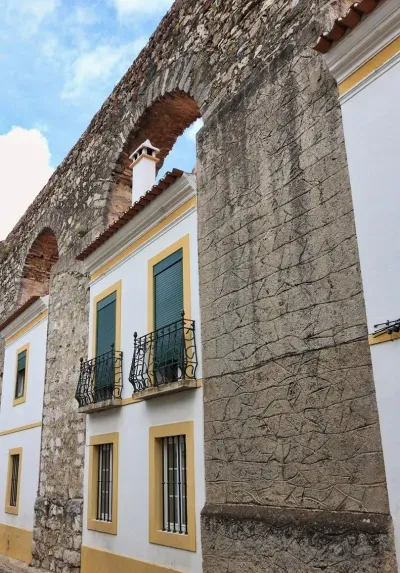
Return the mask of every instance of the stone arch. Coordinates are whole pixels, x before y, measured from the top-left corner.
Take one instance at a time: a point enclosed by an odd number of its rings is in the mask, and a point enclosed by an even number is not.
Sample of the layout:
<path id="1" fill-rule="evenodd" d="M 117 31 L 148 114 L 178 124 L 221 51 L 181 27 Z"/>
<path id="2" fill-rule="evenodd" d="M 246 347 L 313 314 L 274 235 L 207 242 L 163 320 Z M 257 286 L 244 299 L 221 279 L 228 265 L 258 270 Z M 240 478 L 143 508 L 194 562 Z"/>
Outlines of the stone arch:
<path id="1" fill-rule="evenodd" d="M 112 221 L 131 205 L 132 187 L 132 172 L 130 156 L 141 143 L 147 139 L 154 145 L 160 149 L 158 156 L 160 160 L 157 167 L 158 171 L 162 166 L 164 161 L 180 135 L 202 115 L 196 100 L 183 91 L 178 90 L 160 96 L 143 112 L 127 137 L 120 155 L 114 169 L 115 182 L 109 195 L 108 210 L 108 222 Z"/>
<path id="2" fill-rule="evenodd" d="M 49 294 L 50 280 L 50 275 L 52 267 L 59 260 L 59 254 L 57 238 L 51 228 L 45 227 L 36 237 L 30 247 L 24 263 L 17 302 L 18 307 L 33 296 L 44 296 Z"/>

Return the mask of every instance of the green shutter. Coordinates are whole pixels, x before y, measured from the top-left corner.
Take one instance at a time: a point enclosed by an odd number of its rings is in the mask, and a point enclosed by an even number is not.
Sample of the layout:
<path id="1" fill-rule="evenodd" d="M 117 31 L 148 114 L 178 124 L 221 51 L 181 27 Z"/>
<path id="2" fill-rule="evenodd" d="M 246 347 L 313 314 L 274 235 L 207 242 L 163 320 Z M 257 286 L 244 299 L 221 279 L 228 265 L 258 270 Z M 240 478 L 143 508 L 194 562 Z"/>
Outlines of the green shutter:
<path id="1" fill-rule="evenodd" d="M 99 356 L 107 352 L 111 351 L 111 345 L 115 347 L 116 333 L 116 291 L 100 301 L 97 305 L 97 318 L 96 341 L 96 356 Z"/>
<path id="2" fill-rule="evenodd" d="M 26 369 L 26 351 L 24 351 L 18 354 L 18 372 L 23 370 Z"/>
<path id="3" fill-rule="evenodd" d="M 183 309 L 183 263 L 182 258 L 183 254 L 182 249 L 180 249 L 156 265 L 153 270 L 154 276 L 154 328 L 158 329 L 175 322 L 181 319 L 181 313 Z"/>

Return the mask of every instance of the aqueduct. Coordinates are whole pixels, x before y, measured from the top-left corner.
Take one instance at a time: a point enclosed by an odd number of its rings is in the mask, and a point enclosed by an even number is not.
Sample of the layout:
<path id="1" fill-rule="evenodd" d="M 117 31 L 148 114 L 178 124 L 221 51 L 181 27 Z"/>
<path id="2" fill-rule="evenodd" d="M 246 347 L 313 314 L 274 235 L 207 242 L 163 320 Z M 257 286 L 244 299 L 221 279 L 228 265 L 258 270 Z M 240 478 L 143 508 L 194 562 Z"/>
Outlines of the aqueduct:
<path id="1" fill-rule="evenodd" d="M 34 203 L 2 245 L 0 272 L 1 290 L 0 313 L 5 318 L 39 281 L 34 267 L 47 279 L 51 276 L 47 360 L 39 492 L 35 509 L 34 564 L 48 567 L 48 556 L 67 546 L 67 540 L 82 528 L 83 453 L 78 437 L 84 430 L 84 422 L 77 414 L 74 397 L 79 355 L 85 355 L 87 343 L 88 277 L 75 256 L 130 203 L 128 152 L 148 136 L 165 157 L 178 136 L 201 114 L 205 124 L 198 138 L 198 190 L 200 281 L 203 340 L 207 503 L 203 510 L 202 535 L 205 573 L 284 571 L 396 571 L 378 421 L 368 345 L 349 180 L 336 87 L 319 56 L 309 46 L 345 2 L 298 0 L 177 0 L 148 43 Z M 74 570 L 60 552 L 59 570 Z M 63 444 L 56 451 L 55 434 Z"/>

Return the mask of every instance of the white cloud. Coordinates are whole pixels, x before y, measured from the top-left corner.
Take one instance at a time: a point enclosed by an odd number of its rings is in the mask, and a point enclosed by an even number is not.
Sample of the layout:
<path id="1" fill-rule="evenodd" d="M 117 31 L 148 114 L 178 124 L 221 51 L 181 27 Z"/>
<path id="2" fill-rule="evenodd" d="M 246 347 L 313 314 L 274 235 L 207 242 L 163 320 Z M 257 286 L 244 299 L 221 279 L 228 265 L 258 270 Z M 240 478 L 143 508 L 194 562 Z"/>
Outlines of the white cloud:
<path id="1" fill-rule="evenodd" d="M 35 33 L 44 19 L 54 13 L 59 4 L 59 0 L 3 0 L 4 4 L 4 12 L 9 24 L 14 21 L 16 16 L 19 29 L 26 36 L 30 36 Z"/>
<path id="2" fill-rule="evenodd" d="M 32 201 L 47 182 L 53 171 L 50 162 L 51 156 L 47 140 L 38 129 L 26 129 L 14 126 L 8 133 L 0 136 L 0 170 L 1 176 L 0 197 L 0 240 L 4 239 L 18 221 Z"/>
<path id="3" fill-rule="evenodd" d="M 184 136 L 188 138 L 191 141 L 196 142 L 196 136 L 199 130 L 203 127 L 204 123 L 202 118 L 198 118 L 184 133 Z"/>
<path id="4" fill-rule="evenodd" d="M 100 45 L 92 50 L 79 55 L 69 67 L 67 74 L 67 79 L 60 97 L 67 99 L 76 99 L 90 94 L 93 89 L 99 90 L 108 85 L 114 76 L 117 81 L 121 76 L 127 70 L 134 60 L 138 53 L 146 43 L 146 38 L 138 38 L 133 42 L 117 47 L 110 45 Z"/>
<path id="5" fill-rule="evenodd" d="M 170 8 L 174 1 L 175 0 L 148 0 L 143 2 L 143 0 L 112 0 L 118 13 L 119 17 L 123 17 L 135 15 L 154 14 L 161 12 L 166 12 Z"/>

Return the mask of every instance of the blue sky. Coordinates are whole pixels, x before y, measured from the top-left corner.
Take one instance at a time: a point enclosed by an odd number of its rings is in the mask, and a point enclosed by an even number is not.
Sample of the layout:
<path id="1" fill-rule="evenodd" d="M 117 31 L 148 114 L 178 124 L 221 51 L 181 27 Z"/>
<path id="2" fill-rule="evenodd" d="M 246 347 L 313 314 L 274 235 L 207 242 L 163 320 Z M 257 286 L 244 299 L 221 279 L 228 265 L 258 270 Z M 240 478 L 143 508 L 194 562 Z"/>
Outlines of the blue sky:
<path id="1" fill-rule="evenodd" d="M 143 47 L 174 0 L 0 0 L 0 69 L 2 85 L 0 91 L 0 170 L 2 174 L 0 189 L 0 240 L 4 239 L 87 126 L 108 95 Z M 188 130 L 178 142 L 165 163 L 165 170 L 176 166 L 191 172 L 195 161 L 195 132 L 201 125 L 197 124 Z"/>

